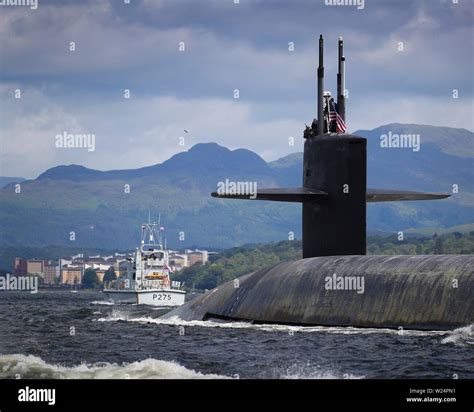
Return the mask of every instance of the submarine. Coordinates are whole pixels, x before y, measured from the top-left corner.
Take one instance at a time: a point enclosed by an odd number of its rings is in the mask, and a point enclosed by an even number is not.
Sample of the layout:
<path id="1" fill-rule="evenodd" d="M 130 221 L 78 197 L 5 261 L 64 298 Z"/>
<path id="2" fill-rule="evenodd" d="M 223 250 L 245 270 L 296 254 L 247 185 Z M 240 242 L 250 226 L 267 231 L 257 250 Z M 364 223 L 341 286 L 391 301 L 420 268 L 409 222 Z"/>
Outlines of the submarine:
<path id="1" fill-rule="evenodd" d="M 337 104 L 324 89 L 323 35 L 319 39 L 319 53 L 317 107 L 317 118 L 304 131 L 303 187 L 258 189 L 256 194 L 230 194 L 213 192 L 211 196 L 219 198 L 296 202 L 302 204 L 302 229 L 303 259 L 282 263 L 253 272 L 223 284 L 164 315 L 165 318 L 177 317 L 185 321 L 199 320 L 240 321 L 264 324 L 278 324 L 308 326 L 341 326 L 429 330 L 443 330 L 469 325 L 474 322 L 474 255 L 400 255 L 390 256 L 366 255 L 366 202 L 429 200 L 448 198 L 450 194 L 367 188 L 367 139 L 347 133 L 345 122 L 345 60 L 342 37 L 338 41 Z"/>

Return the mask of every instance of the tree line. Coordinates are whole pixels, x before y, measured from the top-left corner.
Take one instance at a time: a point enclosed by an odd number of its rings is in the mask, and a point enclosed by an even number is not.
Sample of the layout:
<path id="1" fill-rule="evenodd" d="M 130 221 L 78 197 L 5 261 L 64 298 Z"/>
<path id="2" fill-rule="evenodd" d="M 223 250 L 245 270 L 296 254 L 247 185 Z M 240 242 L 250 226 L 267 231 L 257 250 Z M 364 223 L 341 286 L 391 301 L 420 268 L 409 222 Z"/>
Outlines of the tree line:
<path id="1" fill-rule="evenodd" d="M 81 283 L 82 288 L 94 289 L 98 289 L 103 287 L 104 283 L 106 283 L 117 279 L 117 277 L 114 269 L 111 265 L 104 274 L 103 280 L 101 281 L 95 270 L 91 268 L 87 268 L 84 272 Z"/>

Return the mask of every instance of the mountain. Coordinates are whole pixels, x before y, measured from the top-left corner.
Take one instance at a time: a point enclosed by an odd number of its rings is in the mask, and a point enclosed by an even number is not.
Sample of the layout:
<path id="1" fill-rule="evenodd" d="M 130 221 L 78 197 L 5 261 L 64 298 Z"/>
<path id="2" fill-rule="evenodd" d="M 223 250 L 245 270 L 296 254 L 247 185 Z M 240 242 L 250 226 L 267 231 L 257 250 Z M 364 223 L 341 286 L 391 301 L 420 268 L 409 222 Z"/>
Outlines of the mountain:
<path id="1" fill-rule="evenodd" d="M 216 184 L 215 177 L 231 175 L 236 179 L 249 179 L 255 176 L 270 182 L 274 182 L 275 178 L 272 168 L 257 154 L 245 149 L 230 150 L 215 143 L 202 143 L 194 145 L 189 151 L 176 154 L 162 164 L 136 169 L 102 171 L 89 169 L 79 165 L 58 166 L 47 170 L 38 177 L 35 181 L 48 180 L 55 180 L 77 182 L 84 182 L 118 180 L 132 180 L 157 177 L 168 179 L 174 181 L 189 181 L 189 175 L 200 176 L 200 182 L 205 184 L 207 189 L 210 185 L 214 189 Z M 245 164 L 245 169 L 241 166 Z"/>
<path id="2" fill-rule="evenodd" d="M 22 182 L 21 193 L 15 193 L 13 183 L 8 184 L 0 190 L 0 246 L 42 246 L 54 244 L 69 247 L 81 247 L 111 249 L 123 249 L 134 247 L 139 240 L 139 225 L 148 218 L 148 211 L 156 218 L 159 211 L 166 226 L 168 245 L 174 248 L 188 247 L 192 245 L 222 247 L 230 247 L 243 244 L 287 239 L 289 232 L 294 232 L 297 238 L 301 236 L 301 207 L 296 204 L 221 200 L 210 197 L 209 193 L 216 188 L 218 182 L 227 179 L 235 181 L 256 181 L 259 187 L 300 186 L 302 178 L 302 154 L 297 152 L 268 164 L 257 154 L 245 149 L 230 150 L 215 143 L 194 145 L 190 150 L 175 155 L 163 163 L 138 169 L 99 171 L 76 165 L 57 166 L 47 170 L 36 179 Z M 467 130 L 415 125 L 390 124 L 373 130 L 362 130 L 354 133 L 368 138 L 368 181 L 369 187 L 450 192 L 453 184 L 459 185 L 459 193 L 447 200 L 428 202 L 404 202 L 369 205 L 368 222 L 369 232 L 409 230 L 415 233 L 421 227 L 443 228 L 474 223 L 473 134 Z M 380 147 L 380 136 L 389 133 L 405 133 L 420 134 L 420 151 Z"/>
<path id="3" fill-rule="evenodd" d="M 272 168 L 256 154 L 246 149 L 231 150 L 213 143 L 195 145 L 189 151 L 180 153 L 161 164 L 133 170 L 97 171 L 74 165 L 55 167 L 44 172 L 37 179 L 23 182 L 20 194 L 15 193 L 12 184 L 0 190 L 0 246 L 39 246 L 51 244 L 66 246 L 76 246 L 125 249 L 135 246 L 139 240 L 139 227 L 148 217 L 149 210 L 156 219 L 160 211 L 166 228 L 167 238 L 169 246 L 179 248 L 193 245 L 214 246 L 232 246 L 254 238 L 258 241 L 285 238 L 290 230 L 295 230 L 295 211 L 288 205 L 271 205 L 265 202 L 260 209 L 256 205 L 222 201 L 210 197 L 210 192 L 216 189 L 217 182 L 227 179 L 238 181 L 257 180 L 260 186 L 278 186 L 279 182 Z M 260 224 L 265 229 L 258 231 Z M 72 231 L 74 240 L 70 240 Z"/>
<path id="4" fill-rule="evenodd" d="M 2 188 L 8 184 L 13 183 L 20 183 L 26 180 L 25 178 L 21 177 L 14 177 L 0 176 L 0 188 Z"/>

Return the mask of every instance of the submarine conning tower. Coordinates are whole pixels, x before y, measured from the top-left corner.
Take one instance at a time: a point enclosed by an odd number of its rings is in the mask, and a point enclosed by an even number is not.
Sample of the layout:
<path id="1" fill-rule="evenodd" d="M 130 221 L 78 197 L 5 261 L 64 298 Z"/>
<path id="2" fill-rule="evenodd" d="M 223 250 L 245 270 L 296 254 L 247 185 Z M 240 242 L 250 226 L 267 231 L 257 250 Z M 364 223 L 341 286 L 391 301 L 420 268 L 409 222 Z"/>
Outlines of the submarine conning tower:
<path id="1" fill-rule="evenodd" d="M 329 115 L 324 105 L 324 42 L 322 34 L 319 39 L 319 65 L 317 71 L 318 80 L 317 103 L 318 114 L 316 131 L 312 130 L 305 134 L 303 169 L 303 187 L 309 189 L 318 189 L 325 193 L 316 200 L 303 202 L 303 257 L 339 255 L 364 255 L 366 251 L 366 196 L 367 168 L 366 139 L 348 134 L 330 134 Z M 338 111 L 344 101 L 344 73 L 343 38 L 338 39 L 338 66 L 337 83 Z M 345 110 L 340 116 L 345 123 Z"/>
<path id="2" fill-rule="evenodd" d="M 305 142 L 303 174 L 303 187 L 310 189 L 317 188 L 327 194 L 316 201 L 303 202 L 303 257 L 309 257 L 339 255 L 364 255 L 366 251 L 366 154 L 366 139 L 350 135 L 325 135 L 307 138 Z"/>
<path id="3" fill-rule="evenodd" d="M 342 36 L 338 41 L 337 105 L 324 91 L 324 40 L 321 34 L 319 40 L 319 64 L 317 70 L 317 117 L 304 132 L 305 141 L 304 146 L 303 187 L 258 189 L 256 194 L 230 194 L 213 192 L 212 196 L 220 198 L 281 201 L 302 203 L 303 209 L 302 234 L 303 240 L 303 258 L 344 255 L 366 255 L 366 203 L 370 202 L 441 199 L 451 196 L 447 194 L 414 192 L 402 190 L 374 189 L 367 188 L 367 139 L 347 133 L 345 95 L 345 59 Z"/>

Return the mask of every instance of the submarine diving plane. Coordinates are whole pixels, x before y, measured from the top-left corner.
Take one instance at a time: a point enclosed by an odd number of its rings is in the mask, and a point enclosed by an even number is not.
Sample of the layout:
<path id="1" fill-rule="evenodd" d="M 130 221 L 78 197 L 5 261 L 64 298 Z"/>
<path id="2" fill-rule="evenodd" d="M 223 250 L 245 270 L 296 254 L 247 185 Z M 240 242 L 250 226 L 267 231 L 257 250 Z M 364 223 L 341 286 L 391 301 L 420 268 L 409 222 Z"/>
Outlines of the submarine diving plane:
<path id="1" fill-rule="evenodd" d="M 301 203 L 303 211 L 302 231 L 303 243 L 303 259 L 282 263 L 261 269 L 219 286 L 165 315 L 169 317 L 177 316 L 183 320 L 218 320 L 315 326 L 342 326 L 423 329 L 448 329 L 471 324 L 474 320 L 474 255 L 462 255 L 366 256 L 366 202 L 429 200 L 448 198 L 449 194 L 367 188 L 367 139 L 347 133 L 345 121 L 345 60 L 342 37 L 338 42 L 337 104 L 324 89 L 323 36 L 319 37 L 319 50 L 317 119 L 304 132 L 303 183 L 301 187 L 260 189 L 253 196 L 212 192 L 213 197 L 228 199 L 250 199 Z"/>

